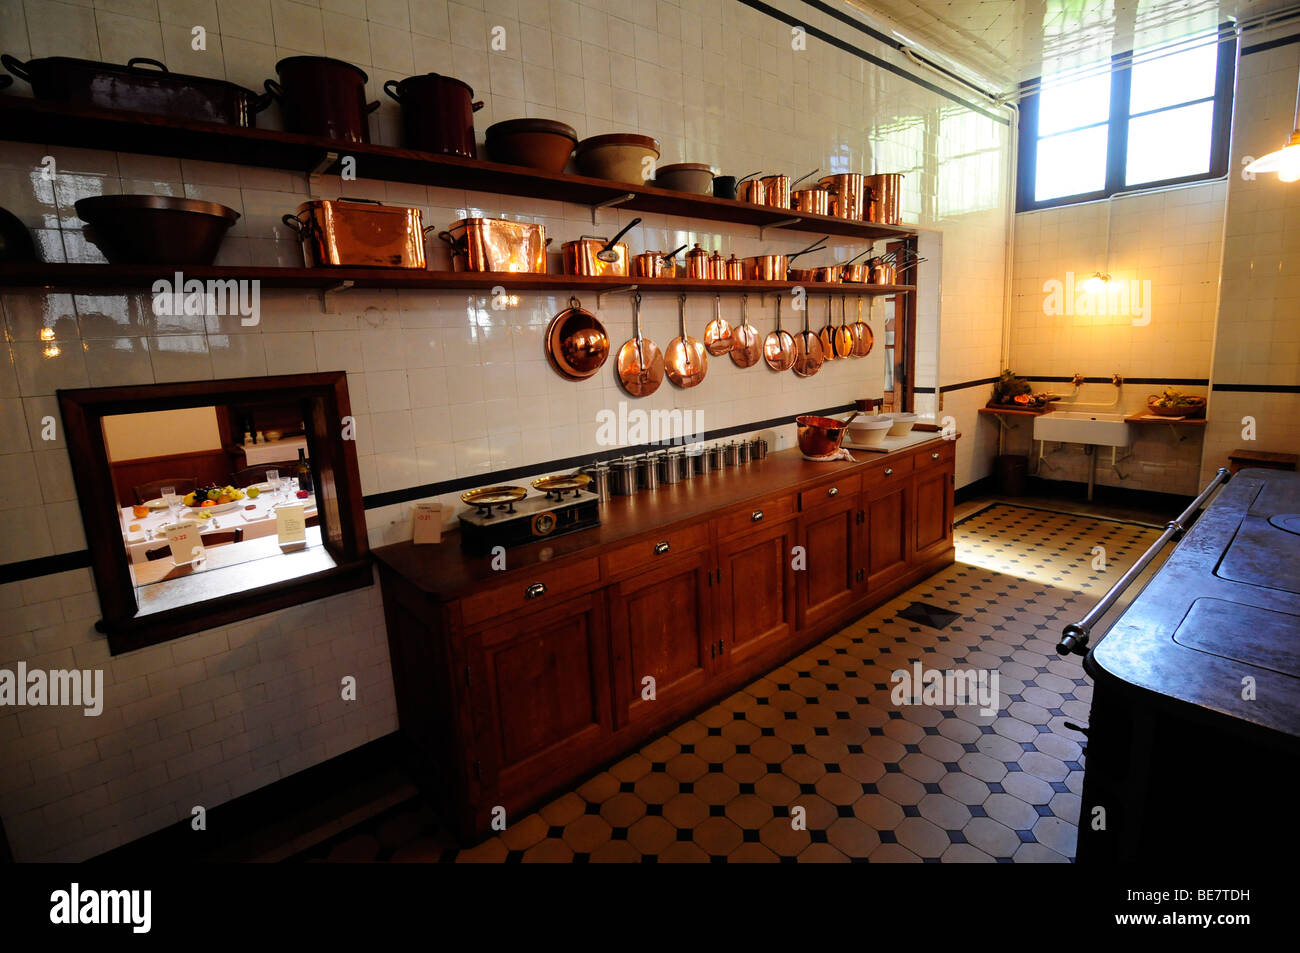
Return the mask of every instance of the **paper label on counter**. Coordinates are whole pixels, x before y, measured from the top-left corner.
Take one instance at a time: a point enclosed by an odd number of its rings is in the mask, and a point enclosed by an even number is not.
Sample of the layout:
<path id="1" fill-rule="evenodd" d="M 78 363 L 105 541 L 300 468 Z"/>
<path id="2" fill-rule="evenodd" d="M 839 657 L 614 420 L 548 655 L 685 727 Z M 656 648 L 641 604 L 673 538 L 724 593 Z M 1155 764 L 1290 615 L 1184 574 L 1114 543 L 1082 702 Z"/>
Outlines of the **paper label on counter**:
<path id="1" fill-rule="evenodd" d="M 414 544 L 429 544 L 440 543 L 441 539 L 442 517 L 442 508 L 440 504 L 432 503 L 419 503 L 412 508 L 412 540 Z"/>
<path id="2" fill-rule="evenodd" d="M 306 524 L 305 509 L 302 505 L 280 506 L 276 511 L 277 534 L 279 545 L 283 547 L 306 546 Z"/>
<path id="3" fill-rule="evenodd" d="M 163 532 L 169 545 L 173 562 L 178 566 L 192 563 L 202 565 L 204 552 L 197 523 L 189 520 L 167 526 Z"/>

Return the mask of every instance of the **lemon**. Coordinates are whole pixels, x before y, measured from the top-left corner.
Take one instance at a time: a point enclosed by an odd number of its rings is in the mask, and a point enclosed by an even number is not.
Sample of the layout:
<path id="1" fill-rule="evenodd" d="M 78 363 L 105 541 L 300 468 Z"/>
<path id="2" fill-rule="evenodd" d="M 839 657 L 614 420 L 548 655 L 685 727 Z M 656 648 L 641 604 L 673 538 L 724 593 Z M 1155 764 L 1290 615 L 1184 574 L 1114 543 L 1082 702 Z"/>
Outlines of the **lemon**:
<path id="1" fill-rule="evenodd" d="M 257 487 L 250 487 L 247 491 L 247 497 L 250 499 L 255 499 L 259 496 L 260 492 Z"/>

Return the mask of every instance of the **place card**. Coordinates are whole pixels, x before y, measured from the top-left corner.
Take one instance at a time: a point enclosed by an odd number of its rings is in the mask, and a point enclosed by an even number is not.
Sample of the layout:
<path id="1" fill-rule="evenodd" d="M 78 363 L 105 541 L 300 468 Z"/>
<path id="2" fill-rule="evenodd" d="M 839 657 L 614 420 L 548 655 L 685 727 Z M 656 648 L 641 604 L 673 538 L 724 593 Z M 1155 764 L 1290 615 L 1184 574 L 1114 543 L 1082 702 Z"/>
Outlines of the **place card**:
<path id="1" fill-rule="evenodd" d="M 194 563 L 198 567 L 203 563 L 204 551 L 197 523 L 189 520 L 167 525 L 162 532 L 169 545 L 173 562 L 178 566 Z"/>
<path id="2" fill-rule="evenodd" d="M 440 504 L 432 503 L 416 503 L 412 510 L 413 533 L 412 540 L 414 544 L 432 544 L 441 542 L 442 518 L 442 508 Z"/>
<path id="3" fill-rule="evenodd" d="M 279 545 L 283 549 L 294 549 L 306 547 L 306 525 L 305 508 L 300 505 L 280 506 L 276 511 L 277 532 Z"/>

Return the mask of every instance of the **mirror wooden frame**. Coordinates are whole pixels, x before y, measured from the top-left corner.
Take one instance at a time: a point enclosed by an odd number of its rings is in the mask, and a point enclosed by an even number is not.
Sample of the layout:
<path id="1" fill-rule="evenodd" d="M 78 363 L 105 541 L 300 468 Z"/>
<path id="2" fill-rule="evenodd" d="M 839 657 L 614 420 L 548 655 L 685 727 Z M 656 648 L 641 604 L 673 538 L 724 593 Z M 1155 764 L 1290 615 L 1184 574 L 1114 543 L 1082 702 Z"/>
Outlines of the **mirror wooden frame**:
<path id="1" fill-rule="evenodd" d="M 351 416 L 345 371 L 293 375 L 64 390 L 57 393 L 102 615 L 95 627 L 106 634 L 114 655 L 373 583 L 355 441 L 345 437 L 345 419 Z M 323 546 L 336 563 L 335 567 L 268 585 L 140 616 L 120 525 L 102 419 L 107 416 L 225 404 L 267 403 L 296 403 L 301 407 L 309 456 L 313 465 Z"/>

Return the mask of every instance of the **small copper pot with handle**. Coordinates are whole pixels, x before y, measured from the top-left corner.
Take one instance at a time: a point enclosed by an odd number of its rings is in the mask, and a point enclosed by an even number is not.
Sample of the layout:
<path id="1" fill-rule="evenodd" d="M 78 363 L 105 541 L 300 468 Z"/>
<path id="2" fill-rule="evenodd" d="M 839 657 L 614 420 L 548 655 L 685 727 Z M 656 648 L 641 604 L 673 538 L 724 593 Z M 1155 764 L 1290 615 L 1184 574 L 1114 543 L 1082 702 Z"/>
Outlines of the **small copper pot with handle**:
<path id="1" fill-rule="evenodd" d="M 630 268 L 630 258 L 627 245 L 619 240 L 630 230 L 641 222 L 641 218 L 635 218 L 610 239 L 588 236 L 583 236 L 578 240 L 565 243 L 561 246 L 564 272 L 568 274 L 587 276 L 628 276 Z"/>
<path id="2" fill-rule="evenodd" d="M 794 192 L 792 197 L 794 210 L 801 213 L 823 215 L 830 216 L 830 192 L 826 189 L 818 187 L 798 190 Z"/>

